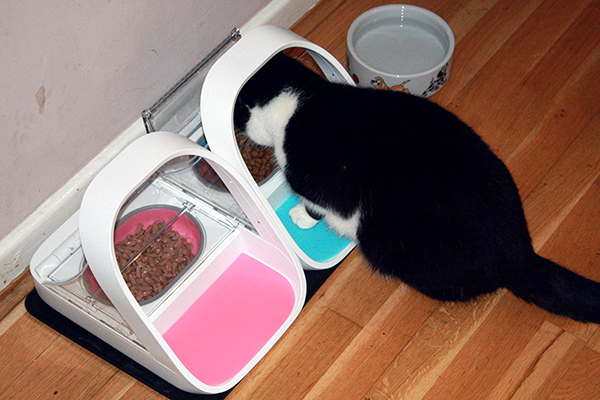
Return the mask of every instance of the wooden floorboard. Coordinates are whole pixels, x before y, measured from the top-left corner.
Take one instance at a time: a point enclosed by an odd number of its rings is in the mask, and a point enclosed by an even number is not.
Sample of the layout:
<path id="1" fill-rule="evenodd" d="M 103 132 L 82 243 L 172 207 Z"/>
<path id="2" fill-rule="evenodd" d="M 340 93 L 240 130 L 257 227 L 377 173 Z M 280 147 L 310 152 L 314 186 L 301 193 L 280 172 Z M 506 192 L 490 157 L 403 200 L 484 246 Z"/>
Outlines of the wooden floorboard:
<path id="1" fill-rule="evenodd" d="M 357 249 L 338 268 L 308 304 L 282 339 L 233 391 L 228 399 L 326 399 L 361 400 L 436 399 L 600 399 L 600 331 L 598 325 L 580 323 L 547 313 L 503 290 L 467 303 L 437 302 L 394 280 L 386 280 L 373 273 Z M 432 100 L 456 113 L 479 132 L 495 153 L 506 162 L 519 187 L 535 248 L 539 253 L 589 278 L 600 281 L 600 23 L 600 0 L 416 0 L 411 3 L 431 9 L 447 20 L 455 32 L 456 48 L 450 81 Z M 34 284 L 27 273 L 0 294 L 0 399 L 162 399 L 156 392 L 45 326 L 27 313 L 22 301 Z M 388 2 L 376 0 L 322 0 L 291 29 L 345 61 L 346 33 L 353 20 L 368 9 Z"/>

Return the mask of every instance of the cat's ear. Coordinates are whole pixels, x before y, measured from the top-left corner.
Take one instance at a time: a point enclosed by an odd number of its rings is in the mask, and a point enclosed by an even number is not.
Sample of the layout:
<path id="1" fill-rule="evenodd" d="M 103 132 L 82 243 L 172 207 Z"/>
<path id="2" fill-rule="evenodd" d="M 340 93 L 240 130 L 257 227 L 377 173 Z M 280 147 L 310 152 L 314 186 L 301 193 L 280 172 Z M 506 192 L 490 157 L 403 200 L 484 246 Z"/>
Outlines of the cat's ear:
<path id="1" fill-rule="evenodd" d="M 248 105 L 243 102 L 241 96 L 238 96 L 235 106 L 234 111 L 234 126 L 236 129 L 245 130 L 245 127 L 250 117 L 250 110 Z"/>

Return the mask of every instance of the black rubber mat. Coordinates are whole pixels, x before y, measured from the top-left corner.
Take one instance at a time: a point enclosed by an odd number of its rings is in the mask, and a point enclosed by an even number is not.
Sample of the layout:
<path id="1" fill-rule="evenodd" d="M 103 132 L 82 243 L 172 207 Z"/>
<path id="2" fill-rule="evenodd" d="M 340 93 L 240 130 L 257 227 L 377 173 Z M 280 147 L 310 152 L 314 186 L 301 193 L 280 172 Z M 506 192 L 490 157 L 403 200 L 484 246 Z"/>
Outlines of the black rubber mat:
<path id="1" fill-rule="evenodd" d="M 36 318 L 50 327 L 94 354 L 120 369 L 164 396 L 174 400 L 218 400 L 225 399 L 230 391 L 213 395 L 204 395 L 194 394 L 180 390 L 100 339 L 53 309 L 43 301 L 34 289 L 27 297 L 25 303 L 27 311 Z M 311 298 L 333 272 L 335 268 L 318 271 L 305 271 L 307 282 L 307 301 Z"/>

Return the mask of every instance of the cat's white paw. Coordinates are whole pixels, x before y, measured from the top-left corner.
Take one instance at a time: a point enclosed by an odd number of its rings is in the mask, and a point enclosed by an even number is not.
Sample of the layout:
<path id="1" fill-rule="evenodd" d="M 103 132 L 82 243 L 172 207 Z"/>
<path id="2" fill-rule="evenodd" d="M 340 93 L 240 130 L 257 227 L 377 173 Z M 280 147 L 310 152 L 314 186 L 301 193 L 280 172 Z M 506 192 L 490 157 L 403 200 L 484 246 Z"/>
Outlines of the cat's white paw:
<path id="1" fill-rule="evenodd" d="M 309 229 L 314 227 L 319 221 L 312 218 L 307 212 L 303 204 L 299 203 L 291 209 L 290 208 L 289 214 L 291 218 L 293 223 L 297 226 L 302 229 Z"/>

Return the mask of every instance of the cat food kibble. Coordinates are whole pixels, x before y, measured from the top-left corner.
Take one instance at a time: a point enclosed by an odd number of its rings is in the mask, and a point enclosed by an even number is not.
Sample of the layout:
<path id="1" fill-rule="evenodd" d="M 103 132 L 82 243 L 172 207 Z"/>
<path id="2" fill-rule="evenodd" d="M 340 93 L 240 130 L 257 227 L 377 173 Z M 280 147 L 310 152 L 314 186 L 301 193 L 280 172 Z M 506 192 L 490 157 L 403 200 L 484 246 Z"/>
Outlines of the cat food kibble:
<path id="1" fill-rule="evenodd" d="M 135 261 L 125 268 L 122 273 L 127 285 L 138 302 L 150 299 L 160 293 L 188 264 L 193 258 L 192 245 L 176 231 L 169 227 L 160 234 L 138 257 Z M 119 269 L 123 267 L 130 259 L 134 257 L 137 253 L 165 224 L 163 220 L 158 220 L 144 229 L 142 224 L 139 224 L 134 234 L 129 235 L 114 246 Z"/>
<path id="2" fill-rule="evenodd" d="M 245 164 L 256 182 L 260 184 L 264 180 L 272 173 L 275 168 L 272 149 L 256 145 L 249 139 L 243 136 L 236 131 L 235 135 L 236 141 Z M 202 178 L 202 180 L 218 188 L 225 188 L 224 184 L 216 173 L 205 160 L 200 160 L 195 167 Z"/>
<path id="3" fill-rule="evenodd" d="M 256 145 L 252 141 L 236 132 L 236 140 L 241 152 L 243 158 L 246 165 L 254 179 L 258 184 L 268 177 L 275 168 L 272 149 Z"/>

